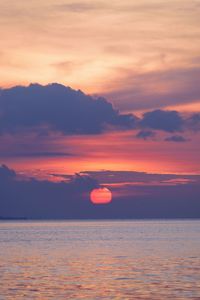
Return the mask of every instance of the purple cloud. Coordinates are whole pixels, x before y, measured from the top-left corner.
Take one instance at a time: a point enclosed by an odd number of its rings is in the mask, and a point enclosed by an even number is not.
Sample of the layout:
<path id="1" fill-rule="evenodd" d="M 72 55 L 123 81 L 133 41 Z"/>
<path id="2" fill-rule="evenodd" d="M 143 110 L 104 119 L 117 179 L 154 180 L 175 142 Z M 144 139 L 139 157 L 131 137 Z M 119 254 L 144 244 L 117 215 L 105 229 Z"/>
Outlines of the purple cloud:
<path id="1" fill-rule="evenodd" d="M 180 135 L 174 135 L 169 137 L 168 137 L 164 140 L 170 142 L 179 142 L 177 143 L 181 142 L 185 142 L 189 141 L 182 136 Z"/>

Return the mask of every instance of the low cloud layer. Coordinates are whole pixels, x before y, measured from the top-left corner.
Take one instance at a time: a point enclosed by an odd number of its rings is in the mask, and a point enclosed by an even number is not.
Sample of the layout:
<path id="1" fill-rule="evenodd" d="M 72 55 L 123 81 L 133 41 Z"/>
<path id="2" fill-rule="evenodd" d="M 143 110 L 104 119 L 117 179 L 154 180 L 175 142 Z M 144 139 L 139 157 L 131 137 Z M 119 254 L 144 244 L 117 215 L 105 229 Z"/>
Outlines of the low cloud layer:
<path id="1" fill-rule="evenodd" d="M 38 218 L 71 218 L 76 217 L 78 218 L 84 216 L 84 210 L 91 210 L 88 208 L 92 206 L 89 200 L 89 193 L 93 188 L 97 188 L 99 185 L 96 180 L 87 175 L 79 175 L 79 174 L 72 176 L 68 182 L 61 182 L 57 183 L 46 181 L 40 181 L 32 178 L 20 179 L 17 173 L 3 164 L 0 168 L 0 217 L 15 217 Z"/>
<path id="2" fill-rule="evenodd" d="M 27 218 L 59 218 L 64 218 L 68 219 L 75 218 L 89 218 L 93 219 L 104 218 L 171 218 L 188 217 L 193 218 L 200 217 L 200 204 L 199 200 L 200 184 L 200 176 L 194 176 L 150 174 L 138 172 L 114 172 L 110 171 L 94 172 L 84 172 L 73 176 L 63 175 L 63 181 L 59 182 L 41 181 L 29 178 L 23 179 L 14 171 L 4 165 L 0 167 L 0 217 L 5 218 L 7 217 L 16 218 L 22 217 Z M 113 200 L 110 204 L 104 205 L 95 205 L 90 202 L 89 197 L 90 190 L 101 186 L 107 186 L 112 192 L 113 196 Z M 57 175 L 53 175 L 62 177 L 62 174 Z"/>

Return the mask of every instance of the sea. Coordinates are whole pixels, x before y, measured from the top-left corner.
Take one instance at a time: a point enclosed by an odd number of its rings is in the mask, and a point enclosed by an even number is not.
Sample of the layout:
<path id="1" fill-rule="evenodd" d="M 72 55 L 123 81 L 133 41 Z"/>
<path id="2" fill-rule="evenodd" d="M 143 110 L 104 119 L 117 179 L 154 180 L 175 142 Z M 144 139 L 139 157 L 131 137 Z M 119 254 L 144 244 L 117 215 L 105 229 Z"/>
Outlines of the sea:
<path id="1" fill-rule="evenodd" d="M 79 221 L 0 221 L 0 300 L 43 299 L 85 299 L 89 300 L 102 299 L 156 299 L 160 300 L 169 299 L 200 299 L 200 220 L 95 220 Z"/>

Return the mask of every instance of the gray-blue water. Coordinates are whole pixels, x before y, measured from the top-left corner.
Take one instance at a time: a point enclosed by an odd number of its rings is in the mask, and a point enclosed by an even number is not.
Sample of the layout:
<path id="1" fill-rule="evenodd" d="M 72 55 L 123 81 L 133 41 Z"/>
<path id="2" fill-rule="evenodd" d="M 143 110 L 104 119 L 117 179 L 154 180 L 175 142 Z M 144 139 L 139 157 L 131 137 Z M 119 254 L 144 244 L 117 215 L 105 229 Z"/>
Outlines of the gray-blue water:
<path id="1" fill-rule="evenodd" d="M 152 220 L 150 221 L 73 221 L 51 222 L 0 222 L 0 300 L 8 299 L 12 300 L 19 299 L 56 299 L 155 299 L 200 299 L 200 221 L 166 221 Z"/>

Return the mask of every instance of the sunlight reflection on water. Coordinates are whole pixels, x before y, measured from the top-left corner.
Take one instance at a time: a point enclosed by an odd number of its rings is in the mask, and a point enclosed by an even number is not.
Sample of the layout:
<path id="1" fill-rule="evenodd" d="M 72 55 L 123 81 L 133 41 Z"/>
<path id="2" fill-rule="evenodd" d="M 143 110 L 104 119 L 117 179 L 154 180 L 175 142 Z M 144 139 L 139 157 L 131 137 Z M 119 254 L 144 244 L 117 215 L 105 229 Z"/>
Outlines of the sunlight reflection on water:
<path id="1" fill-rule="evenodd" d="M 0 222 L 0 299 L 59 299 L 173 299 L 200 299 L 200 221 L 155 221 L 77 221 L 55 222 Z"/>

